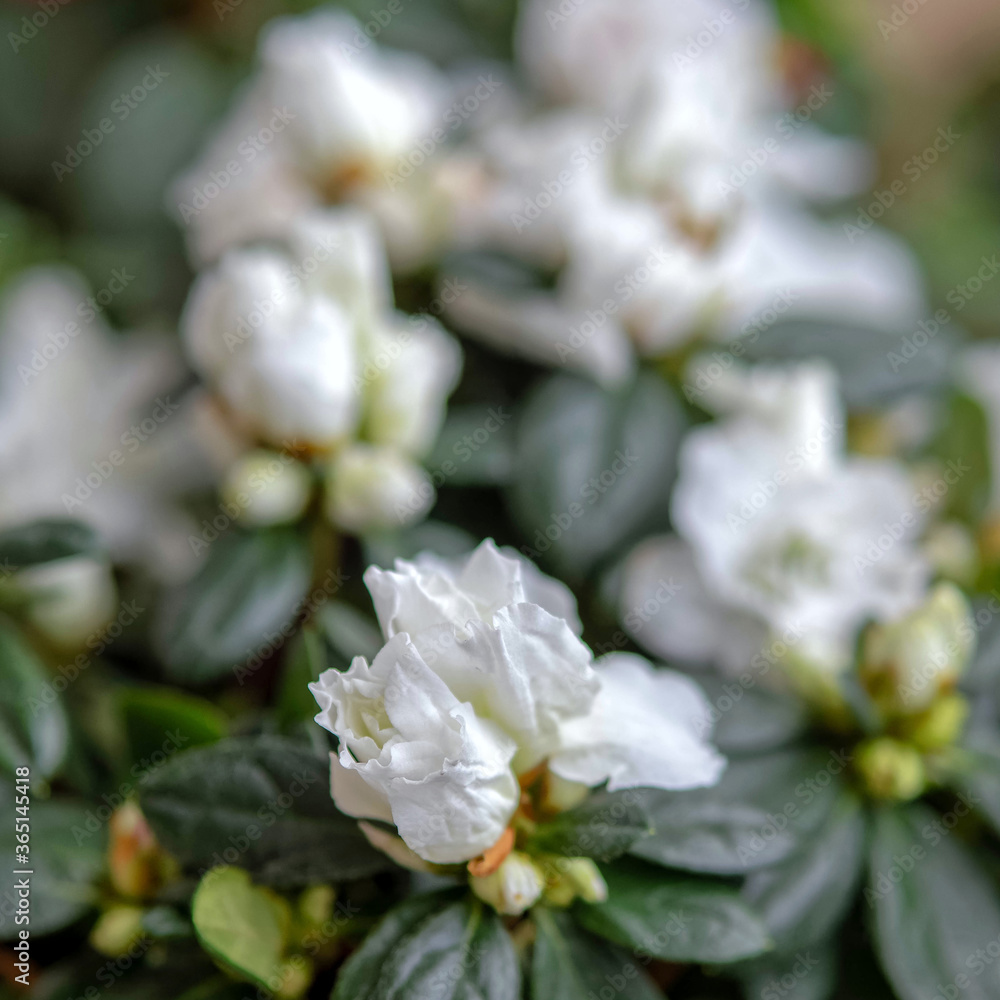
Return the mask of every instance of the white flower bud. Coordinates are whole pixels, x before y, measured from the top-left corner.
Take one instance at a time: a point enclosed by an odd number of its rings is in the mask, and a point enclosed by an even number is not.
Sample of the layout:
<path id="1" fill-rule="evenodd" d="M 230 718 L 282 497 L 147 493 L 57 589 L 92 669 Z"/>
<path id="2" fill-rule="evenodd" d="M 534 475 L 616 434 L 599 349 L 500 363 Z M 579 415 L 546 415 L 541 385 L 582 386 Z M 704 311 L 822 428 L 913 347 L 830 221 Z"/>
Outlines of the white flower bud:
<path id="1" fill-rule="evenodd" d="M 331 461 L 328 477 L 326 508 L 328 515 L 333 522 L 348 531 L 357 532 L 398 528 L 423 517 L 433 505 L 435 493 L 429 478 L 422 468 L 394 450 L 356 443 L 340 451 Z"/>
<path id="2" fill-rule="evenodd" d="M 471 888 L 478 897 L 502 914 L 511 915 L 521 915 L 541 897 L 544 886 L 544 879 L 529 855 L 516 851 L 510 853 L 496 871 L 488 876 L 470 878 Z"/>
<path id="3" fill-rule="evenodd" d="M 17 583 L 29 596 L 28 616 L 32 623 L 52 641 L 62 646 L 73 647 L 78 646 L 109 622 L 115 612 L 116 588 L 110 567 L 106 562 L 84 556 L 77 556 L 21 570 L 16 577 Z"/>
<path id="4" fill-rule="evenodd" d="M 309 470 L 301 463 L 285 454 L 259 448 L 238 459 L 227 471 L 221 490 L 223 500 L 239 509 L 241 523 L 257 526 L 264 526 L 292 522 L 300 517 L 309 501 L 311 486 Z"/>

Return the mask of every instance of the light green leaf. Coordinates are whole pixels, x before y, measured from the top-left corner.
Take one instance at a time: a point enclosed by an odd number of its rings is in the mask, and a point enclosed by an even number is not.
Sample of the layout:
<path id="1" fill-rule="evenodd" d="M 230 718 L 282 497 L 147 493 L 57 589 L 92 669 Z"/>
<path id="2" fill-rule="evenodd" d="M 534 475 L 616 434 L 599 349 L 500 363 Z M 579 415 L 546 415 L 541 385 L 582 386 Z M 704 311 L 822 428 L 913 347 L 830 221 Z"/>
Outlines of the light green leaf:
<path id="1" fill-rule="evenodd" d="M 279 975 L 292 913 L 288 903 L 267 888 L 254 885 L 246 871 L 236 867 L 219 867 L 208 872 L 200 882 L 192 900 L 192 920 L 198 939 L 210 954 L 238 973 L 265 987 Z"/>

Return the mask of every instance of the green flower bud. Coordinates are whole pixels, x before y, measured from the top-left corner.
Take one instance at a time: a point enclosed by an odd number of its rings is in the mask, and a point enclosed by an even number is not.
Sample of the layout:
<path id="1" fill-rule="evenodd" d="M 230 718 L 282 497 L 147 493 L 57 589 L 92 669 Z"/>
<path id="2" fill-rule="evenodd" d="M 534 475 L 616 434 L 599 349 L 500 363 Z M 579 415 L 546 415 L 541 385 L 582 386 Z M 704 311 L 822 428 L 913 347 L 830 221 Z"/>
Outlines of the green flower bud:
<path id="1" fill-rule="evenodd" d="M 295 521 L 302 515 L 309 501 L 312 486 L 309 471 L 303 464 L 288 455 L 264 449 L 257 449 L 241 457 L 228 469 L 221 488 L 223 501 L 239 512 L 238 516 L 241 523 L 258 526 L 265 526 Z"/>
<path id="2" fill-rule="evenodd" d="M 510 915 L 520 915 L 537 901 L 541 895 L 544 885 L 544 876 L 529 856 L 521 852 L 514 851 L 510 853 L 496 871 L 489 875 L 470 879 L 471 887 L 477 896 L 500 913 Z"/>
<path id="3" fill-rule="evenodd" d="M 889 737 L 879 737 L 862 743 L 858 748 L 855 758 L 855 766 L 869 793 L 875 798 L 898 801 L 909 801 L 919 796 L 926 789 L 926 773 L 922 756 L 915 747 Z"/>
<path id="4" fill-rule="evenodd" d="M 896 714 L 916 714 L 928 708 L 940 692 L 951 689 L 968 664 L 974 648 L 975 631 L 968 603 L 959 589 L 950 583 L 941 583 L 934 588 L 925 604 L 900 621 L 874 627 L 866 634 L 861 669 L 862 680 L 876 701 L 885 711 Z"/>
<path id="5" fill-rule="evenodd" d="M 960 735 L 969 713 L 969 706 L 967 700 L 957 692 L 941 697 L 924 713 L 914 719 L 914 725 L 909 735 L 910 740 L 923 751 L 933 751 L 942 749 L 955 743 Z"/>
<path id="6" fill-rule="evenodd" d="M 142 935 L 143 908 L 131 905 L 115 905 L 104 912 L 95 924 L 90 933 L 89 942 L 94 949 L 104 955 L 113 958 L 123 955 Z"/>

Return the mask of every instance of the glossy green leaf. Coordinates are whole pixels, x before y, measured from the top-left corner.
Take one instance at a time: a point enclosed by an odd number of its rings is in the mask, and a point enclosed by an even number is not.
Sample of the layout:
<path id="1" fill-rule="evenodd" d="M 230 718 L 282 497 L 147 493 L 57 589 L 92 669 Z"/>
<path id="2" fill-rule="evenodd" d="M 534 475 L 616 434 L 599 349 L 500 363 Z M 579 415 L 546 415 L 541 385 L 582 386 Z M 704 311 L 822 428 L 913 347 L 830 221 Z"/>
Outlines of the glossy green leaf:
<path id="1" fill-rule="evenodd" d="M 567 574 L 581 575 L 644 531 L 662 525 L 685 421 L 680 405 L 665 383 L 649 372 L 619 392 L 608 392 L 589 382 L 561 375 L 549 379 L 527 400 L 519 416 L 516 435 L 515 474 L 509 496 L 511 508 L 533 558 L 545 559 Z"/>
<path id="2" fill-rule="evenodd" d="M 33 779 L 50 777 L 57 772 L 65 759 L 69 745 L 69 725 L 60 694 L 53 682 L 58 679 L 65 685 L 65 679 L 50 676 L 31 649 L 10 624 L 0 621 L 0 769 L 10 772 L 17 766 L 31 766 Z"/>
<path id="3" fill-rule="evenodd" d="M 784 953 L 791 953 L 821 941 L 835 931 L 853 901 L 862 875 L 866 848 L 866 820 L 860 804 L 851 796 L 844 796 L 837 804 L 831 816 L 794 856 L 781 864 L 751 873 L 743 887 L 743 896 L 752 909 L 761 915 L 777 948 Z"/>
<path id="4" fill-rule="evenodd" d="M 5 572 L 62 559 L 96 552 L 101 549 L 100 540 L 92 528 L 80 522 L 67 519 L 42 519 L 22 526 L 0 532 L 0 566 Z"/>
<path id="5" fill-rule="evenodd" d="M 872 909 L 876 947 L 888 977 L 901 1000 L 930 1000 L 944 988 L 967 1000 L 996 1000 L 1000 995 L 1000 963 L 990 957 L 988 946 L 996 950 L 1000 941 L 1000 902 L 994 880 L 962 843 L 939 823 L 935 830 L 936 814 L 922 805 L 884 810 L 877 815 L 870 855 L 869 885 L 864 897 Z"/>
<path id="6" fill-rule="evenodd" d="M 732 705 L 727 711 L 721 711 L 712 736 L 713 743 L 726 755 L 741 755 L 765 753 L 791 744 L 805 732 L 809 723 L 808 709 L 801 698 L 755 687 L 747 687 L 710 675 L 698 677 L 698 683 L 702 686 L 713 705 Z M 733 699 L 729 691 L 738 691 L 739 698 Z"/>
<path id="7" fill-rule="evenodd" d="M 43 800 L 31 795 L 28 810 L 30 833 L 28 867 L 33 873 L 30 877 L 30 930 L 32 939 L 57 931 L 79 919 L 98 903 L 99 896 L 98 880 L 103 870 L 105 858 L 105 826 L 95 809 L 83 803 L 58 799 Z M 16 812 L 13 786 L 2 783 L 0 787 L 0 814 L 5 820 L 0 826 L 0 846 L 5 862 L 0 874 L 0 899 L 6 902 L 0 908 L 0 940 L 11 940 L 24 925 L 15 924 L 15 907 L 20 897 L 16 887 L 23 876 L 16 873 L 20 866 L 15 864 L 15 819 L 22 814 Z"/>
<path id="8" fill-rule="evenodd" d="M 536 932 L 531 965 L 531 1000 L 581 1000 L 593 996 L 599 996 L 610 987 L 620 1000 L 662 1000 L 662 993 L 650 980 L 644 971 L 650 960 L 627 952 L 581 929 L 568 913 L 537 906 L 532 912 Z"/>
<path id="9" fill-rule="evenodd" d="M 681 792 L 648 792 L 647 807 L 655 832 L 632 848 L 632 853 L 667 866 L 714 874 L 738 874 L 778 863 L 795 852 L 806 837 L 824 821 L 837 797 L 846 760 L 841 754 L 798 749 L 731 761 L 717 787 Z"/>
<path id="10" fill-rule="evenodd" d="M 293 886 L 367 876 L 390 865 L 386 857 L 371 847 L 354 820 L 337 812 L 329 793 L 329 761 L 294 741 L 274 737 L 228 739 L 214 745 L 182 752 L 148 775 L 140 787 L 141 806 L 160 840 L 189 869 L 204 869 L 229 863 L 248 869 L 257 881 L 278 886 Z"/>
<path id="11" fill-rule="evenodd" d="M 630 859 L 602 868 L 608 887 L 608 900 L 602 904 L 579 904 L 574 912 L 581 924 L 594 933 L 644 954 L 675 962 L 727 963 L 756 956 L 769 949 L 771 944 L 764 924 L 743 901 L 735 888 L 720 882 L 670 874 L 654 866 Z"/>
<path id="12" fill-rule="evenodd" d="M 355 955 L 344 965 L 331 1000 L 444 1000 L 519 1000 L 521 987 L 520 964 L 509 935 L 497 913 L 471 897 L 456 901 L 448 893 L 414 898 L 387 914 Z"/>
<path id="13" fill-rule="evenodd" d="M 615 792 L 599 791 L 589 796 L 580 806 L 557 815 L 554 819 L 538 825 L 529 841 L 529 851 L 566 856 L 584 856 L 603 861 L 612 860 L 625 852 L 638 841 L 653 831 L 643 805 L 643 796 L 635 790 L 627 789 Z"/>
<path id="14" fill-rule="evenodd" d="M 838 966 L 836 950 L 830 943 L 806 947 L 790 955 L 766 956 L 748 963 L 739 973 L 744 986 L 745 1000 L 829 1000 L 837 986 Z M 855 994 L 850 994 L 852 1000 L 859 1000 Z"/>
<path id="15" fill-rule="evenodd" d="M 214 542 L 203 569 L 175 600 L 161 620 L 161 643 L 170 677 L 183 682 L 202 683 L 228 676 L 246 684 L 263 658 L 280 646 L 307 592 L 310 578 L 310 554 L 302 538 L 290 530 L 269 530 L 246 535 L 234 533 Z"/>
<path id="16" fill-rule="evenodd" d="M 122 690 L 118 698 L 128 740 L 132 766 L 138 765 L 144 771 L 156 763 L 154 756 L 172 735 L 171 745 L 189 748 L 214 743 L 224 736 L 228 727 L 226 716 L 212 703 L 181 691 L 158 687 L 141 688 L 135 687 Z"/>

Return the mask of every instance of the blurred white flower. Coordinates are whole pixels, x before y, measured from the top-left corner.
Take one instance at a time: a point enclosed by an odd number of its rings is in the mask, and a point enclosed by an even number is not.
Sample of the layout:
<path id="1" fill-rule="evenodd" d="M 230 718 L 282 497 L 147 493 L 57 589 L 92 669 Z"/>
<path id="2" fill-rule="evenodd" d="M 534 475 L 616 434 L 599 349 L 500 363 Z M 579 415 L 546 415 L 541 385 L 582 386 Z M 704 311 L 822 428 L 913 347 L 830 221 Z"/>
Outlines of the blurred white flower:
<path id="1" fill-rule="evenodd" d="M 249 440 L 260 439 L 291 453 L 331 455 L 329 510 L 339 524 L 352 530 L 400 523 L 426 511 L 434 490 L 403 519 L 396 509 L 425 484 L 426 476 L 415 462 L 432 446 L 444 417 L 445 401 L 458 378 L 462 358 L 457 343 L 429 318 L 409 320 L 393 310 L 388 268 L 372 221 L 355 209 L 337 209 L 303 217 L 290 229 L 286 250 L 249 248 L 227 251 L 217 267 L 203 273 L 194 286 L 182 320 L 184 340 L 194 364 L 222 399 L 233 421 Z"/>
<path id="2" fill-rule="evenodd" d="M 183 363 L 168 339 L 149 334 L 116 335 L 105 325 L 102 308 L 77 272 L 60 266 L 28 270 L 9 285 L 0 308 L 0 466 L 4 471 L 0 502 L 0 524 L 7 528 L 43 518 L 71 518 L 90 524 L 108 545 L 113 559 L 143 562 L 153 573 L 169 573 L 188 548 L 182 541 L 188 522 L 174 501 L 187 480 L 168 472 L 164 463 L 177 444 L 175 421 L 181 405 L 170 392 L 183 378 Z"/>
<path id="3" fill-rule="evenodd" d="M 844 414 L 837 402 L 835 377 L 819 362 L 779 368 L 733 369 L 706 393 L 707 405 L 724 416 L 691 432 L 682 447 L 679 478 L 672 501 L 673 521 L 682 540 L 648 540 L 626 562 L 621 611 L 637 640 L 659 654 L 718 663 L 729 670 L 745 668 L 771 635 L 796 646 L 796 656 L 826 671 L 838 671 L 848 665 L 857 631 L 869 618 L 890 619 L 905 613 L 923 598 L 930 567 L 915 544 L 923 520 L 909 476 L 897 463 L 843 456 Z M 644 617 L 639 613 L 653 599 L 654 589 L 663 578 L 674 579 L 682 594 Z"/>
<path id="4" fill-rule="evenodd" d="M 587 786 L 607 782 L 611 790 L 641 785 L 679 790 L 716 782 L 724 762 L 701 737 L 707 729 L 707 704 L 696 686 L 682 676 L 654 669 L 639 657 L 616 654 L 594 664 L 591 653 L 560 613 L 573 607 L 572 595 L 517 556 L 502 553 L 488 540 L 467 557 L 453 563 L 425 555 L 410 563 L 398 560 L 394 572 L 370 567 L 365 576 L 387 643 L 371 663 L 358 656 L 346 673 L 329 670 L 311 688 L 322 710 L 316 720 L 342 740 L 339 756 L 333 759 L 332 788 L 339 807 L 350 816 L 394 823 L 409 849 L 434 864 L 466 862 L 497 844 L 513 818 L 522 797 L 518 777 L 546 762 L 555 775 Z"/>
<path id="5" fill-rule="evenodd" d="M 600 0 L 568 10 L 547 0 L 522 4 L 518 54 L 537 95 L 559 106 L 538 111 L 529 100 L 477 130 L 483 182 L 472 199 L 463 242 L 513 255 L 556 276 L 551 288 L 527 290 L 475 284 L 448 313 L 470 335 L 538 362 L 574 369 L 612 386 L 626 380 L 634 366 L 634 354 L 657 357 L 700 337 L 723 342 L 772 325 L 780 319 L 804 318 L 869 325 L 896 331 L 917 321 L 926 309 L 915 259 L 900 241 L 877 231 L 858 244 L 845 239 L 839 226 L 816 220 L 801 203 L 803 196 L 829 200 L 855 192 L 870 176 L 871 156 L 860 142 L 826 135 L 810 119 L 833 94 L 819 85 L 797 109 L 776 70 L 779 34 L 773 15 L 760 0 L 695 0 L 670 5 L 642 0 Z"/>
<path id="6" fill-rule="evenodd" d="M 263 32 L 259 47 L 260 68 L 238 98 L 227 120 L 209 142 L 199 162 L 176 181 L 171 192 L 171 209 L 188 229 L 190 251 L 198 262 L 211 261 L 233 246 L 266 238 L 282 238 L 299 216 L 329 204 L 360 203 L 383 222 L 383 233 L 397 266 L 416 267 L 445 234 L 452 200 L 437 178 L 447 159 L 431 156 L 439 142 L 433 136 L 449 132 L 450 82 L 430 62 L 416 55 L 381 49 L 366 37 L 357 21 L 342 11 L 322 10 L 306 16 L 275 19 Z M 406 168 L 407 183 L 392 182 L 401 165 Z"/>

